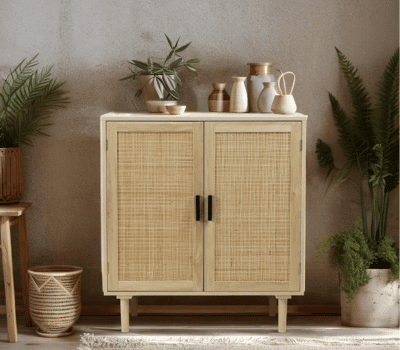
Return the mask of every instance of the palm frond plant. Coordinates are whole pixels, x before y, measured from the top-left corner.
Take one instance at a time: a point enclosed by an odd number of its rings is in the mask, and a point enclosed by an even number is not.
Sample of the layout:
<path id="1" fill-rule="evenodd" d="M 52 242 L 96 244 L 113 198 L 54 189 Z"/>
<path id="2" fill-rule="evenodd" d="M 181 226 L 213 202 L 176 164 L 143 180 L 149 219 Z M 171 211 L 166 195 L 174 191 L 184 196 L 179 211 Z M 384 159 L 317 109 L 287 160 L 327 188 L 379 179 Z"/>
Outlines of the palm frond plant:
<path id="1" fill-rule="evenodd" d="M 38 65 L 37 54 L 31 60 L 25 59 L 14 68 L 3 82 L 0 94 L 1 103 L 0 108 L 0 148 L 18 147 L 23 144 L 32 146 L 32 137 L 38 135 L 49 135 L 43 131 L 48 126 L 52 124 L 47 121 L 54 110 L 65 107 L 70 98 L 66 96 L 67 92 L 61 89 L 64 82 L 58 82 L 56 78 L 51 77 L 52 66 L 44 68 L 40 71 L 34 68 Z"/>
<path id="2" fill-rule="evenodd" d="M 351 234 L 346 229 L 330 234 L 320 245 L 318 255 L 320 259 L 324 253 L 330 250 L 330 260 L 332 264 L 338 267 L 345 281 L 344 290 L 351 296 L 370 280 L 365 271 L 369 268 L 390 268 L 389 282 L 399 278 L 399 250 L 395 245 L 394 240 L 389 237 L 387 231 L 387 223 L 390 192 L 398 186 L 399 180 L 399 49 L 394 53 L 386 67 L 382 78 L 378 85 L 377 102 L 376 107 L 372 107 L 370 96 L 366 90 L 361 79 L 357 74 L 357 70 L 340 50 L 336 48 L 340 67 L 344 74 L 351 97 L 353 112 L 351 117 L 342 109 L 337 99 L 329 92 L 329 97 L 336 126 L 339 134 L 338 141 L 345 158 L 344 165 L 336 167 L 330 146 L 318 138 L 316 145 L 316 151 L 320 167 L 325 169 L 328 177 L 333 171 L 337 172 L 336 179 L 329 192 L 335 191 L 340 185 L 354 174 L 354 169 L 357 174 L 356 180 L 359 188 L 361 206 L 361 226 L 355 226 Z M 360 249 L 359 245 L 351 245 L 345 236 L 353 237 L 355 231 L 362 232 L 371 254 L 366 258 L 356 262 L 353 255 L 349 253 L 353 248 Z M 360 264 L 357 267 L 362 275 L 355 279 L 357 284 L 350 286 L 351 279 L 349 274 L 350 268 L 356 263 Z M 368 190 L 371 214 L 370 223 L 367 216 L 367 199 L 364 194 L 364 189 L 367 185 Z"/>
<path id="3" fill-rule="evenodd" d="M 179 47 L 178 48 L 179 38 L 174 45 L 169 37 L 164 33 L 170 47 L 170 51 L 165 59 L 154 57 L 149 57 L 146 62 L 135 60 L 129 61 L 131 74 L 121 79 L 122 80 L 133 79 L 134 81 L 136 77 L 143 75 L 154 75 L 154 87 L 160 100 L 177 100 L 180 96 L 180 87 L 182 86 L 182 82 L 178 75 L 177 69 L 184 67 L 194 76 L 198 76 L 198 73 L 192 65 L 200 62 L 197 58 L 186 60 L 181 56 L 181 53 L 188 48 L 191 42 Z M 141 96 L 144 88 L 143 86 L 135 95 L 137 98 Z M 158 62 L 153 59 L 162 60 Z M 149 79 L 146 84 L 150 81 Z"/>
<path id="4" fill-rule="evenodd" d="M 49 136 L 44 130 L 51 124 L 48 120 L 54 110 L 65 107 L 69 100 L 67 92 L 61 89 L 64 82 L 60 82 L 51 76 L 52 66 L 38 70 L 34 68 L 38 65 L 37 55 L 29 60 L 25 59 L 16 66 L 3 81 L 0 91 L 0 184 L 0 203 L 12 203 L 19 202 L 23 194 L 22 156 L 20 146 L 25 145 L 33 146 L 32 138 L 36 136 Z"/>

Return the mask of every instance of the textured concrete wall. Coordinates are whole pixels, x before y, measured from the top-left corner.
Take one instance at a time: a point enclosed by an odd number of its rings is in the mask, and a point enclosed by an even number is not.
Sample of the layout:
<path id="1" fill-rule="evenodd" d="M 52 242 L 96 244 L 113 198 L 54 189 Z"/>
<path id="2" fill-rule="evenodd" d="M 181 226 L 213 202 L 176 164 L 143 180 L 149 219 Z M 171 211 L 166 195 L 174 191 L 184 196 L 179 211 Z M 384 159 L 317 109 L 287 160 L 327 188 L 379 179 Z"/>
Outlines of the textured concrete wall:
<path id="1" fill-rule="evenodd" d="M 106 112 L 144 110 L 143 101 L 134 99 L 137 83 L 118 80 L 129 73 L 127 61 L 133 59 L 145 59 L 149 56 L 165 57 L 168 47 L 163 32 L 176 40 L 180 35 L 182 44 L 192 40 L 190 48 L 184 52 L 185 57 L 199 58 L 198 77 L 193 79 L 185 70 L 181 75 L 184 85 L 181 101 L 189 110 L 208 111 L 207 100 L 214 81 L 226 82 L 228 94 L 232 87 L 231 76 L 248 76 L 248 62 L 267 61 L 279 62 L 279 69 L 296 72 L 294 95 L 300 112 L 309 115 L 307 141 L 307 241 L 306 292 L 304 297 L 294 297 L 291 303 L 312 303 L 339 304 L 339 290 L 337 282 L 326 262 L 319 268 L 316 258 L 316 249 L 320 241 L 333 230 L 352 223 L 360 214 L 356 182 L 349 182 L 333 195 L 325 195 L 327 184 L 323 172 L 319 170 L 314 152 L 316 140 L 320 138 L 331 144 L 338 163 L 342 163 L 328 97 L 328 90 L 338 97 L 348 111 L 351 106 L 344 79 L 340 71 L 334 46 L 338 47 L 358 68 L 368 90 L 373 93 L 389 58 L 399 44 L 399 3 L 395 0 L 247 0 L 158 1 L 56 0 L 0 0 L 0 73 L 3 78 L 22 59 L 40 52 L 39 59 L 42 66 L 52 64 L 58 77 L 67 81 L 65 88 L 70 91 L 71 103 L 68 108 L 54 114 L 49 132 L 51 137 L 34 139 L 35 147 L 23 147 L 25 193 L 23 199 L 34 203 L 27 215 L 30 250 L 30 265 L 61 263 L 78 265 L 84 268 L 82 297 L 85 304 L 115 302 L 115 298 L 103 297 L 101 286 L 100 255 L 100 156 L 99 117 Z M 150 298 L 143 298 L 142 303 L 227 302 L 227 298 Z M 391 196 L 389 230 L 398 243 L 398 189 Z M 266 298 L 229 298 L 231 302 L 262 303 Z M 15 259 L 16 285 L 19 286 L 18 259 Z M 18 241 L 14 238 L 14 256 L 18 257 Z"/>

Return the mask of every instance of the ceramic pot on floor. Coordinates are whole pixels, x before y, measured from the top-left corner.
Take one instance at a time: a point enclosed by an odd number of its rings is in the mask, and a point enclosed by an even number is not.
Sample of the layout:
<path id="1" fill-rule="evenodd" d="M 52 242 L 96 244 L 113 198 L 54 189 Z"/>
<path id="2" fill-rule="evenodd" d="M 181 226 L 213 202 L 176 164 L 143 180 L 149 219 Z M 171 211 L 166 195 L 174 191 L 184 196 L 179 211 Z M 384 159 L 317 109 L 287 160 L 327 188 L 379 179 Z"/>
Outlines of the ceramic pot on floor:
<path id="1" fill-rule="evenodd" d="M 399 294 L 398 281 L 387 284 L 390 269 L 367 269 L 367 274 L 371 279 L 368 284 L 362 287 L 359 292 L 355 294 L 354 299 L 348 303 L 346 293 L 341 290 L 341 320 L 342 324 L 347 326 L 377 328 L 399 327 Z"/>

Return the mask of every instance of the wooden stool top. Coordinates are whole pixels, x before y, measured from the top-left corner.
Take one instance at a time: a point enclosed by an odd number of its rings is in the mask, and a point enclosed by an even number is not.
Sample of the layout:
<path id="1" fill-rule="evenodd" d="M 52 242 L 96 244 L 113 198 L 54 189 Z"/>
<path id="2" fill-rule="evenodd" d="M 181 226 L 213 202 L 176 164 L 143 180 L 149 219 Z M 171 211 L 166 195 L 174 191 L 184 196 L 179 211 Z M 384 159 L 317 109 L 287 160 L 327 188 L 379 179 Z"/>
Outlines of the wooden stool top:
<path id="1" fill-rule="evenodd" d="M 20 216 L 33 204 L 31 203 L 19 202 L 21 203 L 5 204 L 0 204 L 0 216 Z"/>

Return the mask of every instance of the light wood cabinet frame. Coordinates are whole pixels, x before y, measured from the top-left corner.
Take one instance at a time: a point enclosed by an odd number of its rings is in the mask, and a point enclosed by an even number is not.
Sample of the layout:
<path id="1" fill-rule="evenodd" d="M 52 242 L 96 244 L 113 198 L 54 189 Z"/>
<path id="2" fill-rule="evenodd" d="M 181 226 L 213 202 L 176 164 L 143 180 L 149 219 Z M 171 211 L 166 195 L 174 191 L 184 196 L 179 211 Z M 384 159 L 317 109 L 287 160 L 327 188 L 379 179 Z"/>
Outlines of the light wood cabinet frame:
<path id="1" fill-rule="evenodd" d="M 105 295 L 114 295 L 121 300 L 123 332 L 129 331 L 129 299 L 142 295 L 270 295 L 270 302 L 274 303 L 276 297 L 279 301 L 279 332 L 286 331 L 286 312 L 287 300 L 293 295 L 304 295 L 305 285 L 305 202 L 306 128 L 307 116 L 298 113 L 288 116 L 269 114 L 188 112 L 181 116 L 160 115 L 142 112 L 138 113 L 109 113 L 101 117 L 101 210 L 103 291 Z M 193 153 L 194 165 L 193 196 L 201 195 L 201 220 L 193 222 L 193 281 L 118 281 L 118 253 L 115 242 L 117 211 L 117 197 L 115 187 L 116 157 L 112 150 L 116 148 L 116 135 L 118 131 L 169 132 L 193 132 Z M 225 282 L 215 281 L 213 261 L 215 257 L 215 242 L 213 238 L 215 222 L 207 222 L 207 195 L 215 195 L 214 171 L 215 132 L 220 133 L 286 132 L 290 134 L 290 167 L 291 171 L 290 198 L 290 276 L 287 282 L 237 282 L 233 281 Z M 193 219 L 195 216 L 195 207 L 193 203 Z M 219 198 L 214 198 L 216 206 Z M 271 309 L 276 309 L 273 303 Z"/>

